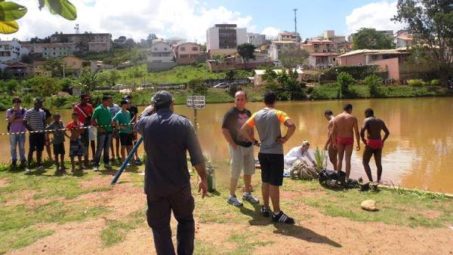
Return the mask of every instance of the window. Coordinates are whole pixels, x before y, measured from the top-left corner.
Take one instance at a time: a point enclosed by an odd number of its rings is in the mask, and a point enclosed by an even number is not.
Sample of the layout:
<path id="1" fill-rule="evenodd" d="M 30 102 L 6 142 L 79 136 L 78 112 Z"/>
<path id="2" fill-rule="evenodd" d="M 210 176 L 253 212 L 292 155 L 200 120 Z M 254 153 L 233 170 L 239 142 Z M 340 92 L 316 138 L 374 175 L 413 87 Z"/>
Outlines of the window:
<path id="1" fill-rule="evenodd" d="M 180 47 L 180 51 L 185 51 L 185 47 Z"/>
<path id="2" fill-rule="evenodd" d="M 192 51 L 198 51 L 199 50 L 198 47 L 192 47 Z"/>

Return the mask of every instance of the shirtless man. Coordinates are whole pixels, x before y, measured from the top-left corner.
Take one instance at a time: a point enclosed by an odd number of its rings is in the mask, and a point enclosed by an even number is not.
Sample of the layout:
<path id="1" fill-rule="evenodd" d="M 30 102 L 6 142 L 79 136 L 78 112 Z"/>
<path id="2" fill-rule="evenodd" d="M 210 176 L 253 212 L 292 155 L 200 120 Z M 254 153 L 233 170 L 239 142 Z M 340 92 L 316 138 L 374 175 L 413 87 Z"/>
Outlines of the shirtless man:
<path id="1" fill-rule="evenodd" d="M 328 153 L 329 159 L 332 164 L 335 171 L 337 170 L 337 151 L 334 147 L 334 143 L 331 138 L 332 138 L 332 133 L 334 116 L 332 111 L 330 110 L 326 110 L 324 114 L 324 115 L 328 121 L 328 138 L 324 147 L 324 151 L 328 151 Z"/>
<path id="2" fill-rule="evenodd" d="M 336 148 L 338 152 L 338 158 L 337 171 L 341 171 L 342 169 L 343 158 L 345 158 L 346 164 L 346 180 L 348 180 L 350 175 L 351 165 L 351 157 L 353 149 L 354 139 L 354 132 L 356 137 L 357 143 L 356 151 L 360 151 L 360 140 L 358 128 L 358 123 L 357 118 L 351 115 L 352 111 L 352 105 L 347 103 L 344 107 L 344 112 L 336 116 L 333 121 L 332 136 L 332 141 L 335 143 L 334 148 Z"/>
<path id="3" fill-rule="evenodd" d="M 377 169 L 377 182 L 380 183 L 382 174 L 382 166 L 381 162 L 382 150 L 385 141 L 388 137 L 390 133 L 385 124 L 382 120 L 375 117 L 372 108 L 365 109 L 365 118 L 363 126 L 361 129 L 360 134 L 362 140 L 365 145 L 365 150 L 363 154 L 363 164 L 366 173 L 370 182 L 373 182 L 371 171 L 369 164 L 371 158 L 374 154 L 374 157 Z M 384 131 L 384 138 L 381 139 L 381 131 Z M 367 133 L 367 139 L 365 139 L 365 130 Z"/>

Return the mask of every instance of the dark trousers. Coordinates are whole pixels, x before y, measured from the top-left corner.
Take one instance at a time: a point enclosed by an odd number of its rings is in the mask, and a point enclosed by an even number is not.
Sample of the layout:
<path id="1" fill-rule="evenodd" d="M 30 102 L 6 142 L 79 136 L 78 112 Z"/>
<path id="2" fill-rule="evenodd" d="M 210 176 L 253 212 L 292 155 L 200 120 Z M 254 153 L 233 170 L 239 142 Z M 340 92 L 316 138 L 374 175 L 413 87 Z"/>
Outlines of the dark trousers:
<path id="1" fill-rule="evenodd" d="M 102 152 L 103 154 L 103 160 L 104 164 L 109 164 L 109 152 L 111 144 L 112 137 L 112 133 L 98 133 L 97 138 L 97 146 L 95 156 L 94 164 L 95 166 L 99 166 Z"/>
<path id="2" fill-rule="evenodd" d="M 147 218 L 148 224 L 152 229 L 156 251 L 160 255 L 170 255 L 175 254 L 174 246 L 171 237 L 172 236 L 170 224 L 171 211 L 173 213 L 178 223 L 177 230 L 177 254 L 182 255 L 193 254 L 194 246 L 194 241 L 195 227 L 193 215 L 194 205 L 194 200 L 192 196 L 190 186 L 189 186 L 179 191 L 167 196 L 151 195 L 147 195 L 147 205 L 148 203 Z"/>

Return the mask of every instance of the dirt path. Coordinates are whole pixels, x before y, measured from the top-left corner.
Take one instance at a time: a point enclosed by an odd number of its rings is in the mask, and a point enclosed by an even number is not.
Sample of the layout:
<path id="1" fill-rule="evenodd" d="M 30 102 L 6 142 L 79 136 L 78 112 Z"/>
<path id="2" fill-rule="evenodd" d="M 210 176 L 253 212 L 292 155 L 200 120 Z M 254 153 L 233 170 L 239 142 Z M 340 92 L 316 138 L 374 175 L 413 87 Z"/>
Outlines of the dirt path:
<path id="1" fill-rule="evenodd" d="M 196 241 L 201 247 L 196 247 L 199 254 L 250 254 L 397 254 L 453 254 L 453 231 L 448 228 L 439 228 L 435 229 L 402 227 L 380 223 L 365 223 L 352 221 L 344 218 L 324 216 L 317 209 L 301 204 L 296 209 L 302 213 L 295 217 L 299 220 L 295 226 L 284 226 L 269 224 L 258 224 L 253 220 L 237 223 L 202 223 L 197 219 Z M 103 204 L 112 210 L 107 215 L 84 222 L 76 222 L 60 225 L 54 224 L 42 225 L 42 228 L 55 230 L 54 234 L 39 240 L 30 246 L 8 253 L 9 254 L 144 254 L 154 254 L 154 248 L 151 234 L 143 218 L 143 224 L 128 233 L 124 241 L 109 247 L 102 245 L 101 232 L 106 226 L 108 220 L 119 220 L 136 211 L 145 208 L 145 198 L 140 187 L 131 183 L 123 183 L 108 191 L 82 195 L 78 199 L 87 200 L 94 204 Z M 95 178 L 85 185 L 105 185 L 110 177 Z M 283 192 L 284 197 L 296 195 L 292 192 Z M 172 225 L 174 230 L 175 221 Z"/>

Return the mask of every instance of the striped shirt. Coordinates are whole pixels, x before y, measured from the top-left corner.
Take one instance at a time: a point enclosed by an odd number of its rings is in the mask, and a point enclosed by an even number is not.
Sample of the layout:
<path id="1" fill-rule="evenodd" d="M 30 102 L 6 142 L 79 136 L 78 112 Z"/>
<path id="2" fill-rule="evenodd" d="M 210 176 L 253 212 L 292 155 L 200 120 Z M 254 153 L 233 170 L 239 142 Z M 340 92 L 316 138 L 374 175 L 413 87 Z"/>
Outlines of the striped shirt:
<path id="1" fill-rule="evenodd" d="M 32 131 L 43 130 L 45 129 L 45 125 L 46 115 L 44 111 L 42 109 L 36 110 L 34 108 L 27 110 L 25 113 L 24 120 L 32 130 Z"/>

